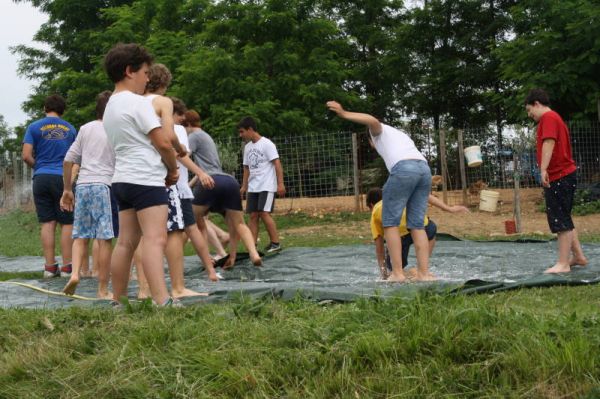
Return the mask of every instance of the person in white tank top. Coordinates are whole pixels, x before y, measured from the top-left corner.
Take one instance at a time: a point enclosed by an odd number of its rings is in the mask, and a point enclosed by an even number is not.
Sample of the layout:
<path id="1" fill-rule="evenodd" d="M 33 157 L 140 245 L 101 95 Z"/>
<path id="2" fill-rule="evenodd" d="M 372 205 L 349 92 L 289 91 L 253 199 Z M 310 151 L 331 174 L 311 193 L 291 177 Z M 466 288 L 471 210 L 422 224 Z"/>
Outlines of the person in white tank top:
<path id="1" fill-rule="evenodd" d="M 387 281 L 406 282 L 407 278 L 403 273 L 401 257 L 402 251 L 401 239 L 398 227 L 402 213 L 406 207 L 407 219 L 407 225 L 414 243 L 417 260 L 417 272 L 414 280 L 423 281 L 435 280 L 434 276 L 429 272 L 429 245 L 423 222 L 425 216 L 431 183 L 431 173 L 425 158 L 415 146 L 411 138 L 402 131 L 382 123 L 372 115 L 346 111 L 337 101 L 328 101 L 326 105 L 328 109 L 334 112 L 341 118 L 366 126 L 369 130 L 371 139 L 376 150 L 382 157 L 390 174 L 386 183 L 383 188 L 383 219 L 384 235 L 390 255 L 392 266 L 392 272 Z"/>

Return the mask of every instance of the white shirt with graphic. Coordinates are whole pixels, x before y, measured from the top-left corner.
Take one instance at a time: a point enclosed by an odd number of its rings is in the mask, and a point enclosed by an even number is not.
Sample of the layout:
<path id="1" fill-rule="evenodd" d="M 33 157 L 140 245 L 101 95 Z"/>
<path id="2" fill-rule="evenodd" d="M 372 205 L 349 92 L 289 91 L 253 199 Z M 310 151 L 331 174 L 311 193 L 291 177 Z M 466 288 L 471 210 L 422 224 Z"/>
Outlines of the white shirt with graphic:
<path id="1" fill-rule="evenodd" d="M 249 167 L 248 192 L 255 193 L 264 191 L 273 192 L 277 192 L 277 179 L 275 167 L 272 161 L 278 159 L 279 157 L 275 144 L 270 140 L 262 136 L 256 143 L 248 142 L 244 148 L 243 165 Z"/>

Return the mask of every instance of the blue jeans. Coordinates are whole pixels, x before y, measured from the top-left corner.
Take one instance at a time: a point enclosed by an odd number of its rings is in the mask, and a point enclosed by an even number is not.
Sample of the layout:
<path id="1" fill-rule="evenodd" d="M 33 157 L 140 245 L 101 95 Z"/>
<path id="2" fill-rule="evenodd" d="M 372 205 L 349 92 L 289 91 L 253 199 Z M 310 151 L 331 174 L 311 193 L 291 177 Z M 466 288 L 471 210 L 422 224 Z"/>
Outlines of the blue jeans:
<path id="1" fill-rule="evenodd" d="M 424 229 L 424 219 L 428 205 L 428 198 L 431 188 L 431 172 L 427 162 L 419 160 L 402 160 L 394 165 L 386 182 L 383 188 L 383 206 L 382 217 L 383 227 L 394 227 L 400 224 L 402 213 L 406 207 L 407 229 Z"/>

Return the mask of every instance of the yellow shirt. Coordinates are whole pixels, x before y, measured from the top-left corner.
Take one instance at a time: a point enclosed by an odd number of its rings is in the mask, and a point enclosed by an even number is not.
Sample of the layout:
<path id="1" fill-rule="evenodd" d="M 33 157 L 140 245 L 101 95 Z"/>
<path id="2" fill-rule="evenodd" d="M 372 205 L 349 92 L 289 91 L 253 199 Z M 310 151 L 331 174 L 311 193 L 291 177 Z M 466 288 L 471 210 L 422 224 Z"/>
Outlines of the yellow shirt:
<path id="1" fill-rule="evenodd" d="M 371 220 L 370 222 L 372 235 L 374 240 L 380 237 L 384 237 L 384 233 L 382 219 L 382 201 L 380 201 L 374 205 L 371 216 Z M 401 237 L 409 234 L 406 224 L 406 208 L 402 215 L 400 224 L 398 227 Z M 428 218 L 429 217 L 425 216 L 424 221 L 424 225 L 427 226 L 428 224 Z"/>

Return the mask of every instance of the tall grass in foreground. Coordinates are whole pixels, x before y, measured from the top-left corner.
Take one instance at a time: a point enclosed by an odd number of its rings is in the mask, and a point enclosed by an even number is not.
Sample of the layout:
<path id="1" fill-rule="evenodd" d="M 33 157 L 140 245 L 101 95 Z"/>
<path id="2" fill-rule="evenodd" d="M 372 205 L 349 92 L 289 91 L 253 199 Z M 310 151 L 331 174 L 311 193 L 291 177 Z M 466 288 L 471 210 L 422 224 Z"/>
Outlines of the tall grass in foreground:
<path id="1" fill-rule="evenodd" d="M 123 313 L 105 309 L 25 310 L 0 310 L 0 397 L 186 398 L 190 397 L 323 398 L 446 397 L 564 397 L 593 396 L 600 385 L 600 288 L 593 287 L 534 289 L 489 296 L 439 296 L 427 294 L 408 301 L 401 299 L 360 301 L 349 304 L 324 306 L 300 300 L 285 303 L 277 300 L 253 301 L 242 298 L 232 303 L 172 309 L 155 309 L 145 303 Z"/>

